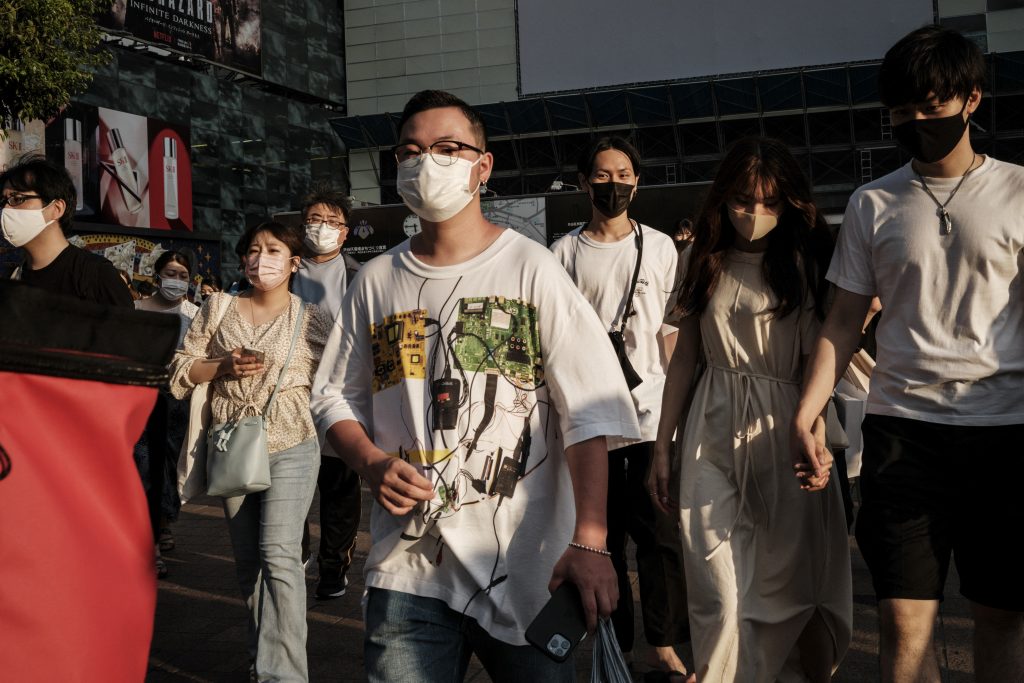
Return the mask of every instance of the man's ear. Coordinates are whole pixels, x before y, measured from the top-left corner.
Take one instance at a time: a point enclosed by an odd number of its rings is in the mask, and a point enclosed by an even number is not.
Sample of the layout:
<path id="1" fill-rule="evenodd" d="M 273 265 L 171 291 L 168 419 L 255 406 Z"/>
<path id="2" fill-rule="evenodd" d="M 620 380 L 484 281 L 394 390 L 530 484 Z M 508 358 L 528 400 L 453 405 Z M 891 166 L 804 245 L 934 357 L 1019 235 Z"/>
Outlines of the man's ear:
<path id="1" fill-rule="evenodd" d="M 60 220 L 65 214 L 67 210 L 68 206 L 63 199 L 56 199 L 50 204 L 57 212 L 56 216 L 56 220 Z"/>
<path id="2" fill-rule="evenodd" d="M 578 173 L 577 176 L 579 186 L 581 190 L 589 192 L 589 184 L 588 180 L 582 173 Z"/>
<path id="3" fill-rule="evenodd" d="M 965 108 L 968 114 L 973 114 L 980 105 L 982 94 L 979 88 L 975 87 L 967 98 L 966 106 Z"/>
<path id="4" fill-rule="evenodd" d="M 480 158 L 478 166 L 478 180 L 485 185 L 493 170 L 494 164 L 494 159 L 493 154 L 489 152 L 485 152 Z"/>

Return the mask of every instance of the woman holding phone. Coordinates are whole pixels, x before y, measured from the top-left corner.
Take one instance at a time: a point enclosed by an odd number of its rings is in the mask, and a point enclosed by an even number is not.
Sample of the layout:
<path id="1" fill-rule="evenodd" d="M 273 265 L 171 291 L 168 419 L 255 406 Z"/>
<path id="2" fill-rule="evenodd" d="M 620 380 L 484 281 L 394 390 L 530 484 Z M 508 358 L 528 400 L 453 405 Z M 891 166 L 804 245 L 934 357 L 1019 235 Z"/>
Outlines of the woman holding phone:
<path id="1" fill-rule="evenodd" d="M 249 646 L 255 676 L 260 680 L 308 680 L 306 649 L 306 604 L 305 578 L 300 556 L 303 524 L 313 496 L 321 454 L 309 409 L 311 383 L 332 321 L 317 306 L 305 304 L 288 290 L 291 274 L 296 271 L 302 248 L 302 235 L 278 223 L 268 222 L 251 228 L 242 238 L 244 272 L 252 287 L 236 297 L 215 292 L 195 318 L 172 365 L 171 388 L 176 397 L 185 398 L 198 383 L 211 382 L 212 424 L 226 422 L 243 414 L 262 414 L 280 378 L 280 386 L 274 405 L 265 414 L 272 486 L 264 492 L 223 499 L 241 589 L 250 609 Z M 296 324 L 300 326 L 291 360 L 285 365 Z"/>

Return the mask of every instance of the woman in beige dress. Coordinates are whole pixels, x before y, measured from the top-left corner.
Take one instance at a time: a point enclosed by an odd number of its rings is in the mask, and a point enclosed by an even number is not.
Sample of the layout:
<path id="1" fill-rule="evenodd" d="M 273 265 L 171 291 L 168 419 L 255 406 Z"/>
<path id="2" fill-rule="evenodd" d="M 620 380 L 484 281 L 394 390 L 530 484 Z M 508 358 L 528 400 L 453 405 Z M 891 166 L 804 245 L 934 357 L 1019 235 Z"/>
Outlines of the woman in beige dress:
<path id="1" fill-rule="evenodd" d="M 684 316 L 668 372 L 649 486 L 662 509 L 679 509 L 696 671 L 700 682 L 827 681 L 846 652 L 851 636 L 852 588 L 846 525 L 838 480 L 830 476 L 831 457 L 825 448 L 823 419 L 815 426 L 823 468 L 791 462 L 787 427 L 796 407 L 803 368 L 823 318 L 827 287 L 824 277 L 833 246 L 827 226 L 812 204 L 809 185 L 793 156 L 781 142 L 751 137 L 735 144 L 723 160 L 698 219 L 678 304 Z M 671 458 L 682 458 L 679 489 L 669 490 Z M 678 447 L 673 453 L 672 440 L 678 425 Z"/>
<path id="2" fill-rule="evenodd" d="M 311 384 L 332 322 L 317 305 L 305 305 L 288 290 L 290 276 L 297 270 L 303 237 L 296 231 L 273 221 L 253 227 L 243 237 L 245 274 L 253 286 L 241 295 L 213 294 L 194 319 L 171 366 L 171 391 L 179 399 L 189 395 L 198 383 L 210 382 L 212 424 L 225 422 L 244 414 L 265 413 L 271 477 L 269 490 L 223 499 L 240 588 L 250 610 L 248 645 L 252 662 L 252 680 L 300 682 L 308 680 L 305 577 L 300 556 L 304 523 L 314 492 L 321 454 L 309 407 Z M 266 408 L 280 376 L 280 387 L 272 407 Z M 288 353 L 297 324 L 299 331 L 291 358 Z"/>

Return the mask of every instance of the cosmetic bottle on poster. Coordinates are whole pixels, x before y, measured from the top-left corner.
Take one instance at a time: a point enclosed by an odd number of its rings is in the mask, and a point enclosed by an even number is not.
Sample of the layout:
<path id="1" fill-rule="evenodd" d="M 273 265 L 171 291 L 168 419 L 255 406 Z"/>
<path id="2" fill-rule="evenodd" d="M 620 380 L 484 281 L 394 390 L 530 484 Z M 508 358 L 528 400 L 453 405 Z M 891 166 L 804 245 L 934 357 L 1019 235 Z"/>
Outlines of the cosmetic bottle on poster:
<path id="1" fill-rule="evenodd" d="M 169 221 L 179 218 L 177 163 L 177 141 L 168 137 L 164 139 L 163 149 L 164 215 Z"/>
<path id="2" fill-rule="evenodd" d="M 81 121 L 69 118 L 64 120 L 64 164 L 73 182 L 77 197 L 75 210 L 79 211 L 84 208 L 82 154 L 82 141 Z"/>
<path id="3" fill-rule="evenodd" d="M 108 139 L 111 150 L 111 159 L 119 182 L 118 184 L 127 209 L 129 213 L 136 214 L 142 210 L 143 206 L 139 195 L 139 191 L 135 173 L 118 128 L 113 128 L 108 131 Z"/>
<path id="4" fill-rule="evenodd" d="M 0 149 L 0 172 L 7 170 L 23 153 L 23 126 L 20 120 L 16 119 L 7 119 L 5 127 L 5 137 L 2 143 L 2 149 Z"/>

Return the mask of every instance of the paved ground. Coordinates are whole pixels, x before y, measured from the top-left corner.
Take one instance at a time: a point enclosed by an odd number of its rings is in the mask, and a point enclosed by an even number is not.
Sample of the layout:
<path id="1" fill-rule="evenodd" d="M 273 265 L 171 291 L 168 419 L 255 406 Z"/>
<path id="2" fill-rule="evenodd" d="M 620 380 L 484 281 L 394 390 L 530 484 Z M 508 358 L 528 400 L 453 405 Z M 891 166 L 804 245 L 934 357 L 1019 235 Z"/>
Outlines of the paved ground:
<path id="1" fill-rule="evenodd" d="M 153 683 L 187 682 L 242 683 L 248 681 L 248 662 L 245 646 L 245 608 L 238 594 L 229 539 L 219 503 L 214 499 L 203 499 L 185 506 L 175 529 L 177 549 L 165 555 L 171 575 L 161 582 L 148 680 Z M 356 561 L 347 596 L 323 603 L 310 598 L 308 605 L 310 681 L 363 681 L 360 596 L 363 590 L 361 569 L 369 543 L 365 528 L 369 516 L 364 514 L 364 533 L 360 534 Z M 878 634 L 872 591 L 867 571 L 854 546 L 854 630 L 851 648 L 834 681 L 860 683 L 878 680 L 877 652 Z M 943 607 L 943 620 L 937 627 L 939 655 L 945 683 L 965 683 L 973 679 L 973 661 L 970 650 L 970 620 L 965 602 L 956 595 L 956 576 L 952 576 L 947 591 L 949 598 Z M 577 661 L 580 681 L 589 681 L 589 648 L 581 648 Z M 481 682 L 490 680 L 475 662 L 466 680 Z M 314 549 L 319 533 L 314 500 L 312 522 Z M 309 591 L 311 596 L 316 583 L 310 576 Z M 364 491 L 364 510 L 368 509 L 369 501 Z M 691 655 L 684 650 L 684 658 L 689 664 Z"/>

